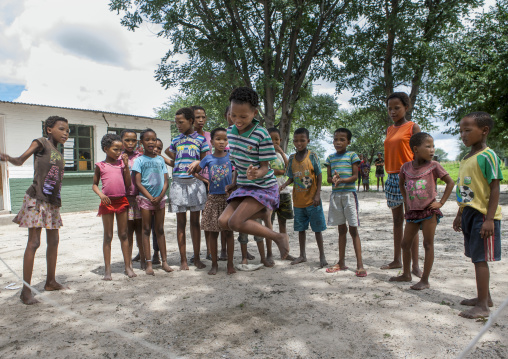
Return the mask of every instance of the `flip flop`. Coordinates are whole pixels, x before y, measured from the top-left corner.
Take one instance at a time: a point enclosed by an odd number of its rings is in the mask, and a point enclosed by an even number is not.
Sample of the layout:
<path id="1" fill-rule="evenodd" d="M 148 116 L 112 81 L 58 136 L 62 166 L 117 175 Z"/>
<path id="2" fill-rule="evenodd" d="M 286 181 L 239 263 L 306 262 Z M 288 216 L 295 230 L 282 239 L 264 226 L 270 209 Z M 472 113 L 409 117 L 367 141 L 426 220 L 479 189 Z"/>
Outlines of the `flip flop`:
<path id="1" fill-rule="evenodd" d="M 263 267 L 265 265 L 261 264 L 238 264 L 234 267 L 240 271 L 254 271 L 259 269 Z"/>
<path id="2" fill-rule="evenodd" d="M 357 270 L 356 272 L 355 270 L 355 275 L 358 277 L 365 277 L 367 276 L 367 272 L 366 271 L 362 273 L 361 273 Z"/>
<path id="3" fill-rule="evenodd" d="M 326 272 L 329 273 L 335 273 L 335 272 L 347 270 L 349 268 L 346 266 L 341 268 L 338 264 L 335 265 L 326 269 Z"/>

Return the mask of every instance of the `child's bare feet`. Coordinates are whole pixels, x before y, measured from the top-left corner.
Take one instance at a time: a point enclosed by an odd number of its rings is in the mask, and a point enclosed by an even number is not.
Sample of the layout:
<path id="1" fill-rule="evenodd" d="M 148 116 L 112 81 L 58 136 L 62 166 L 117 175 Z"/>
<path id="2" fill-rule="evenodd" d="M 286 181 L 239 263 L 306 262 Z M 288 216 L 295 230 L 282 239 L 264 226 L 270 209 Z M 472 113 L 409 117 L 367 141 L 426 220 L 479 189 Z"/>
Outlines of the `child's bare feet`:
<path id="1" fill-rule="evenodd" d="M 52 291 L 61 290 L 65 290 L 69 289 L 69 287 L 62 285 L 54 280 L 50 282 L 46 282 L 44 287 L 45 291 Z"/>
<path id="2" fill-rule="evenodd" d="M 212 264 L 212 266 L 209 272 L 207 273 L 210 275 L 216 275 L 216 274 L 218 270 L 218 266 L 215 264 L 216 265 Z"/>
<path id="3" fill-rule="evenodd" d="M 148 261 L 147 264 L 145 272 L 148 275 L 155 275 L 154 271 L 153 270 L 151 261 Z"/>
<path id="4" fill-rule="evenodd" d="M 321 257 L 320 258 L 320 268 L 322 268 L 328 265 L 328 264 L 324 255 Z"/>
<path id="5" fill-rule="evenodd" d="M 419 267 L 413 267 L 412 271 L 412 275 L 413 274 L 419 278 L 421 278 L 423 274 L 423 273 Z"/>
<path id="6" fill-rule="evenodd" d="M 273 267 L 275 264 L 274 259 L 273 261 L 273 256 L 271 255 L 269 256 L 267 256 L 266 259 L 267 262 L 272 264 Z"/>
<path id="7" fill-rule="evenodd" d="M 266 258 L 265 260 L 260 262 L 263 264 L 264 264 L 264 266 L 272 268 L 270 267 L 272 267 L 276 264 L 272 262 L 269 262 Z"/>
<path id="8" fill-rule="evenodd" d="M 390 278 L 389 281 L 400 282 L 408 282 L 412 281 L 412 277 L 409 273 L 409 275 L 406 275 L 402 274 L 402 275 Z"/>
<path id="9" fill-rule="evenodd" d="M 469 319 L 474 319 L 488 317 L 490 314 L 490 310 L 487 308 L 483 308 L 479 306 L 475 306 L 472 308 L 467 310 L 460 313 L 459 312 L 459 316 Z"/>
<path id="10" fill-rule="evenodd" d="M 430 288 L 430 284 L 427 282 L 425 282 L 421 280 L 419 282 L 414 285 L 413 284 L 410 288 L 414 290 L 421 290 Z"/>
<path id="11" fill-rule="evenodd" d="M 182 261 L 181 260 L 180 270 L 189 270 L 189 267 L 186 259 Z"/>
<path id="12" fill-rule="evenodd" d="M 294 261 L 296 258 L 289 254 L 283 259 L 289 261 Z M 281 259 L 282 261 L 282 258 Z"/>
<path id="13" fill-rule="evenodd" d="M 227 273 L 228 275 L 233 274 L 237 273 L 236 272 L 235 267 L 234 269 L 234 264 L 232 263 L 228 263 L 227 266 Z"/>
<path id="14" fill-rule="evenodd" d="M 465 299 L 460 302 L 461 305 L 470 306 L 476 306 L 478 301 L 478 298 L 476 297 L 477 298 Z M 490 297 L 488 300 L 488 305 L 489 307 L 493 307 L 493 302 Z"/>
<path id="15" fill-rule="evenodd" d="M 291 262 L 291 265 L 294 265 L 302 263 L 307 261 L 305 256 L 303 257 L 299 257 L 295 259 Z"/>
<path id="16" fill-rule="evenodd" d="M 147 268 L 146 260 L 142 259 L 140 261 L 140 269 L 142 270 L 146 270 Z"/>
<path id="17" fill-rule="evenodd" d="M 130 267 L 126 267 L 124 272 L 125 272 L 126 275 L 130 278 L 136 277 L 137 276 L 134 272 Z"/>
<path id="18" fill-rule="evenodd" d="M 289 254 L 289 238 L 288 234 L 284 233 L 280 233 L 280 241 L 276 242 L 280 252 L 282 261 L 283 259 L 284 261 Z"/>
<path id="19" fill-rule="evenodd" d="M 166 261 L 162 261 L 162 269 L 167 272 L 172 272 L 173 270 L 168 264 Z"/>
<path id="20" fill-rule="evenodd" d="M 398 261 L 394 261 L 390 263 L 382 266 L 380 269 L 385 270 L 391 269 L 402 268 L 402 263 Z"/>
<path id="21" fill-rule="evenodd" d="M 31 305 L 39 303 L 40 302 L 36 299 L 35 298 L 32 293 L 30 289 L 26 290 L 23 289 L 20 295 L 20 298 L 22 302 L 26 305 Z"/>
<path id="22" fill-rule="evenodd" d="M 206 265 L 204 263 L 203 264 L 199 258 L 195 258 L 194 261 L 194 266 L 198 268 L 196 269 L 202 269 L 206 267 Z"/>
<path id="23" fill-rule="evenodd" d="M 105 271 L 105 274 L 103 278 L 104 281 L 111 281 L 112 279 L 111 271 L 110 269 Z"/>

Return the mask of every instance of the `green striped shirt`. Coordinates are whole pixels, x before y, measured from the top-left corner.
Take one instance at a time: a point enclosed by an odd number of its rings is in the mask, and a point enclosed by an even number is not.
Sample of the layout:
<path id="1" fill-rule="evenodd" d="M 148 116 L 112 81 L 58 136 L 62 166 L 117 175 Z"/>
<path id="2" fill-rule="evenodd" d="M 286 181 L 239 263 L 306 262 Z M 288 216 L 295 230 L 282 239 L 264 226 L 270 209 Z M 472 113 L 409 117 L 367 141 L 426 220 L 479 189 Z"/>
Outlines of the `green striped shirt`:
<path id="1" fill-rule="evenodd" d="M 252 122 L 255 126 L 243 134 L 239 134 L 235 125 L 229 126 L 227 134 L 230 150 L 230 157 L 237 173 L 237 185 L 242 186 L 253 186 L 263 188 L 269 188 L 277 184 L 273 170 L 270 168 L 264 177 L 253 180 L 247 179 L 246 172 L 249 166 L 259 167 L 261 162 L 267 162 L 277 159 L 271 138 L 266 129 L 259 125 L 259 121 L 255 119 Z"/>

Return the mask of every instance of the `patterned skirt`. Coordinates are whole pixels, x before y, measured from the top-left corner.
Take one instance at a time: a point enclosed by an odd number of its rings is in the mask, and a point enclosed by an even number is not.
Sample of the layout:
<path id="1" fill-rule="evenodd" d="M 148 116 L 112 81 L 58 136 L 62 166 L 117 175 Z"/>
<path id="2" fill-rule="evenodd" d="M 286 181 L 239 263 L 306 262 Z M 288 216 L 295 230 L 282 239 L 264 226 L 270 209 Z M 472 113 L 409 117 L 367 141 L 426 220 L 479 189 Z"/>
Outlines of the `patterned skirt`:
<path id="1" fill-rule="evenodd" d="M 27 228 L 59 229 L 63 225 L 60 213 L 60 207 L 31 197 L 27 194 L 24 195 L 22 206 L 16 217 L 13 220 L 13 222 L 19 224 L 20 227 Z"/>
<path id="2" fill-rule="evenodd" d="M 201 220 L 201 229 L 205 231 L 214 232 L 221 232 L 222 230 L 219 225 L 218 221 L 220 216 L 228 205 L 227 201 L 228 195 L 226 194 L 209 194 Z"/>
<path id="3" fill-rule="evenodd" d="M 273 211 L 279 207 L 279 190 L 277 184 L 273 186 L 268 188 L 262 188 L 251 186 L 239 186 L 231 195 L 228 199 L 228 204 L 233 198 L 252 197 L 264 206 Z"/>
<path id="4" fill-rule="evenodd" d="M 388 173 L 388 178 L 385 183 L 385 196 L 387 200 L 387 204 L 389 208 L 393 209 L 398 207 L 403 204 L 403 199 L 402 195 L 400 191 L 399 182 L 399 173 Z"/>

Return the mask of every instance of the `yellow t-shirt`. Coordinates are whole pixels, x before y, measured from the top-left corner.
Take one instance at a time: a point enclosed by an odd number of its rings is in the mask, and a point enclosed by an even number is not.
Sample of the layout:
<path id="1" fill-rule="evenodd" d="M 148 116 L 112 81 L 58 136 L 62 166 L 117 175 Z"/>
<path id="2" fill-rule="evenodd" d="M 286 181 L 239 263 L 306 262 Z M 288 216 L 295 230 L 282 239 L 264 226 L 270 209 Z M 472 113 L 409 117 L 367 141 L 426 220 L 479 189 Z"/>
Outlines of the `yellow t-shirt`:
<path id="1" fill-rule="evenodd" d="M 503 177 L 500 166 L 500 160 L 493 150 L 487 147 L 486 149 L 460 162 L 459 173 L 459 177 L 457 180 L 456 190 L 457 202 L 462 209 L 467 206 L 473 208 L 484 214 L 487 214 L 489 200 L 490 198 L 490 183 L 495 179 L 503 180 Z M 501 208 L 498 204 L 495 214 L 494 219 L 498 220 L 502 220 L 501 212 Z"/>

